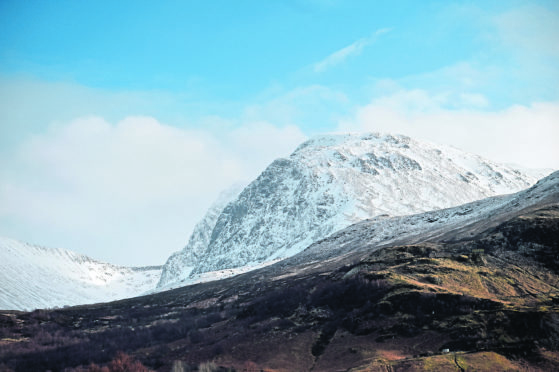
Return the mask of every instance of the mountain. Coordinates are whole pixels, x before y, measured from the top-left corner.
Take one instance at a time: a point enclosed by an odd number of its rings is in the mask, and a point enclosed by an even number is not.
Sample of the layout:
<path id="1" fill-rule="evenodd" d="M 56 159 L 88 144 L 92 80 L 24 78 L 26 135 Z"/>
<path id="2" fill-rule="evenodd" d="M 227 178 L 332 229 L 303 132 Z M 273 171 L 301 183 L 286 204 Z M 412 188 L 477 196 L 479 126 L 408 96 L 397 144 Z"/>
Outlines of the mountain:
<path id="1" fill-rule="evenodd" d="M 444 239 L 447 231 L 452 231 L 452 239 L 467 238 L 461 230 L 466 230 L 468 234 L 477 233 L 497 224 L 510 214 L 516 213 L 520 210 L 528 210 L 535 204 L 539 206 L 555 203 L 559 198 L 559 170 L 539 181 L 532 187 L 514 194 L 497 196 L 476 201 L 452 208 L 437 210 L 415 215 L 392 217 L 378 217 L 362 221 L 339 231 L 322 240 L 316 242 L 293 259 L 309 262 L 316 262 L 338 256 L 352 251 L 367 250 L 389 245 L 408 244 Z"/>
<path id="2" fill-rule="evenodd" d="M 225 207 L 229 202 L 237 197 L 244 187 L 240 185 L 234 185 L 220 194 L 215 202 L 210 207 L 201 221 L 196 224 L 185 249 L 174 253 L 170 256 L 165 264 L 165 270 L 163 270 L 159 283 L 166 283 L 186 280 L 206 249 L 211 239 L 211 234 L 219 216 Z"/>
<path id="3" fill-rule="evenodd" d="M 312 245 L 302 252 L 273 265 L 222 280 L 198 284 L 116 302 L 29 313 L 0 311 L 0 370 L 78 370 L 95 363 L 89 370 L 99 370 L 102 366 L 143 365 L 157 371 L 181 370 L 354 371 L 546 371 L 559 370 L 559 172 L 555 172 L 528 189 L 515 194 L 490 198 L 448 209 L 401 217 L 378 217 L 352 225 Z"/>
<path id="4" fill-rule="evenodd" d="M 139 295 L 153 288 L 159 279 L 162 267 L 123 267 L 97 261 L 83 255 L 68 250 L 48 248 L 28 244 L 6 238 L 0 237 L 0 305 L 0 309 L 9 309 L 20 310 L 57 307 L 90 303 L 105 302 Z"/>
<path id="5" fill-rule="evenodd" d="M 251 265 L 292 256 L 317 241 L 344 227 L 367 218 L 384 215 L 399 216 L 451 207 L 494 195 L 515 192 L 532 185 L 537 179 L 520 171 L 450 147 L 415 140 L 405 136 L 373 134 L 353 134 L 320 136 L 303 143 L 289 157 L 275 160 L 262 174 L 226 205 L 220 204 L 209 211 L 208 216 L 197 227 L 185 248 L 171 257 L 164 266 L 158 287 L 164 287 L 202 273 Z"/>
<path id="6" fill-rule="evenodd" d="M 514 194 L 497 196 L 480 200 L 451 208 L 432 211 L 420 214 L 387 218 L 379 217 L 368 219 L 352 225 L 333 234 L 326 238 L 316 242 L 297 255 L 280 263 L 288 271 L 290 266 L 296 266 L 300 264 L 313 265 L 353 253 L 368 252 L 388 246 L 407 245 L 430 242 L 445 242 L 465 240 L 472 236 L 492 228 L 510 218 L 524 212 L 528 213 L 537 208 L 556 206 L 559 202 L 559 171 L 556 171 L 529 188 Z"/>

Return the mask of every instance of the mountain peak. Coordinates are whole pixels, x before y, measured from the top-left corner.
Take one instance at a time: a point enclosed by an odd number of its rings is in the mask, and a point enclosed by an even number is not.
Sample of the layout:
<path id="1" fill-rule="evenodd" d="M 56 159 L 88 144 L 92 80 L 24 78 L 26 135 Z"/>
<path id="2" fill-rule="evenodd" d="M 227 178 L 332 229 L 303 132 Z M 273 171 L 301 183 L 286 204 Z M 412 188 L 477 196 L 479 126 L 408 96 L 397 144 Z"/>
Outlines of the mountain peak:
<path id="1" fill-rule="evenodd" d="M 288 157 L 275 160 L 235 198 L 225 205 L 212 224 L 206 224 L 204 232 L 193 232 L 210 238 L 203 242 L 190 240 L 189 244 L 165 265 L 160 286 L 180 281 L 186 277 L 210 271 L 234 268 L 292 256 L 316 241 L 355 222 L 385 214 L 393 216 L 407 215 L 455 206 L 491 196 L 519 191 L 533 184 L 538 179 L 519 170 L 450 147 L 437 145 L 400 135 L 367 133 L 363 134 L 335 134 L 318 136 L 303 143 Z M 193 251 L 197 252 L 196 262 L 182 262 L 176 258 L 190 256 Z"/>
<path id="2" fill-rule="evenodd" d="M 342 145 L 346 145 L 358 147 L 367 146 L 377 143 L 390 143 L 396 145 L 401 144 L 404 146 L 412 139 L 409 137 L 404 135 L 373 132 L 367 133 L 337 133 L 318 135 L 313 137 L 299 145 L 293 154 L 296 154 L 306 149 L 317 149 L 329 147 L 334 147 Z"/>

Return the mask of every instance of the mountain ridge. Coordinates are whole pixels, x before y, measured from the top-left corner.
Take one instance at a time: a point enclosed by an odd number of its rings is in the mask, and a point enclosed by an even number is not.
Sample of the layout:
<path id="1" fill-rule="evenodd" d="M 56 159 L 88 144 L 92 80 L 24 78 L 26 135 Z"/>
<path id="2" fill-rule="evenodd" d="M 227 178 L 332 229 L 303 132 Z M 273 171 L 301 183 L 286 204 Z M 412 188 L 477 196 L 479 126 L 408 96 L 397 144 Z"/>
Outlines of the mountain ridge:
<path id="1" fill-rule="evenodd" d="M 416 140 L 406 136 L 374 133 L 318 136 L 303 143 L 287 158 L 276 159 L 260 175 L 225 206 L 218 216 L 210 232 L 204 232 L 210 238 L 201 245 L 191 239 L 186 247 L 165 264 L 158 288 L 207 272 L 251 265 L 292 256 L 311 244 L 348 225 L 368 218 L 385 214 L 393 215 L 406 215 L 449 207 L 495 195 L 518 191 L 533 184 L 537 179 L 514 169 L 450 147 Z M 199 252 L 197 261 L 181 262 L 178 258 L 194 250 Z"/>
<path id="2" fill-rule="evenodd" d="M 285 266 L 293 265 L 295 261 L 317 262 L 353 252 L 377 250 L 385 246 L 422 243 L 434 241 L 458 241 L 469 238 L 469 235 L 489 229 L 510 215 L 516 215 L 523 211 L 529 212 L 535 207 L 539 208 L 551 205 L 556 205 L 559 200 L 559 170 L 539 181 L 529 188 L 513 194 L 496 196 L 445 209 L 426 212 L 421 214 L 388 218 L 378 218 L 368 219 L 352 225 L 335 233 L 324 239 L 314 243 L 296 256 L 290 258 L 285 261 Z M 449 237 L 444 236 L 448 230 L 452 232 Z M 365 241 L 365 244 L 358 244 L 359 241 Z M 495 220 L 496 215 L 502 216 Z"/>
<path id="3" fill-rule="evenodd" d="M 220 214 L 227 204 L 241 192 L 243 187 L 242 185 L 234 185 L 220 193 L 217 199 L 209 208 L 206 213 L 202 218 L 195 226 L 187 245 L 190 248 L 175 252 L 168 258 L 165 264 L 169 269 L 162 271 L 161 277 L 158 283 L 169 283 L 172 279 L 168 278 L 170 271 L 179 275 L 173 280 L 178 281 L 186 279 L 192 270 L 199 257 L 204 251 L 211 237 L 209 233 L 213 230 Z"/>
<path id="4" fill-rule="evenodd" d="M 66 306 L 109 301 L 140 295 L 157 285 L 162 266 L 129 267 L 119 266 L 99 261 L 82 254 L 59 248 L 49 248 L 25 243 L 12 239 L 0 237 L 0 299 L 0 309 L 11 309 L 18 310 Z"/>

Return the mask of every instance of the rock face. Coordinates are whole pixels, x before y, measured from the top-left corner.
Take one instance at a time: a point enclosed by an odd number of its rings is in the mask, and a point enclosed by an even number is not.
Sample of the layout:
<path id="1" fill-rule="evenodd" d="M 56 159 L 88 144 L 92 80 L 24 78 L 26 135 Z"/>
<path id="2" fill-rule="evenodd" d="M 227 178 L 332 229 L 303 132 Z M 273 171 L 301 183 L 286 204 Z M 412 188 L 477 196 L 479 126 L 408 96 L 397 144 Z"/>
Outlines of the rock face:
<path id="1" fill-rule="evenodd" d="M 118 266 L 94 260 L 89 257 L 68 250 L 42 247 L 21 242 L 11 239 L 0 237 L 0 310 L 30 310 L 40 308 L 61 307 L 67 305 L 75 305 L 97 303 L 138 296 L 151 289 L 156 285 L 161 273 L 161 266 L 135 268 Z"/>
<path id="2" fill-rule="evenodd" d="M 228 203 L 239 195 L 243 187 L 240 185 L 236 185 L 222 192 L 217 199 L 208 210 L 202 220 L 196 224 L 185 249 L 174 253 L 169 257 L 162 272 L 159 283 L 164 284 L 184 280 L 188 277 L 207 248 L 210 242 L 212 233 L 218 218 L 225 207 Z"/>
<path id="3" fill-rule="evenodd" d="M 303 143 L 287 158 L 277 159 L 255 180 L 218 212 L 220 205 L 212 207 L 205 218 L 197 227 L 183 251 L 174 254 L 165 265 L 159 287 L 179 282 L 184 278 L 201 273 L 253 264 L 294 255 L 313 243 L 344 227 L 367 218 L 384 215 L 399 216 L 446 208 L 500 194 L 516 192 L 533 184 L 538 178 L 520 171 L 453 148 L 415 140 L 405 136 L 373 134 L 359 135 L 354 134 L 321 136 Z"/>
<path id="4" fill-rule="evenodd" d="M 535 209 L 551 208 L 557 216 L 559 212 L 559 171 L 556 171 L 529 188 L 514 194 L 496 196 L 476 201 L 451 208 L 431 211 L 419 214 L 387 218 L 377 217 L 365 220 L 338 231 L 323 239 L 314 243 L 299 254 L 282 262 L 282 264 L 294 266 L 300 263 L 308 264 L 315 262 L 329 260 L 351 252 L 372 252 L 386 246 L 409 245 L 431 242 L 461 243 L 484 232 L 491 231 L 496 226 L 521 213 L 529 213 Z M 543 212 L 538 219 L 530 223 L 530 229 L 524 231 L 516 226 L 526 217 L 521 215 L 515 223 L 509 222 L 502 225 L 499 233 L 492 232 L 497 238 L 481 240 L 482 245 L 473 248 L 483 248 L 486 252 L 522 246 L 522 241 L 533 242 L 550 248 L 556 252 L 559 244 L 556 238 L 559 234 L 557 226 L 546 225 L 544 233 L 540 233 L 538 224 L 547 222 Z M 556 255 L 545 259 L 547 265 L 554 265 L 559 269 L 559 260 Z M 506 237 L 513 234 L 519 238 L 514 241 Z M 556 215 L 553 223 L 557 223 Z M 540 248 L 540 253 L 545 251 Z"/>

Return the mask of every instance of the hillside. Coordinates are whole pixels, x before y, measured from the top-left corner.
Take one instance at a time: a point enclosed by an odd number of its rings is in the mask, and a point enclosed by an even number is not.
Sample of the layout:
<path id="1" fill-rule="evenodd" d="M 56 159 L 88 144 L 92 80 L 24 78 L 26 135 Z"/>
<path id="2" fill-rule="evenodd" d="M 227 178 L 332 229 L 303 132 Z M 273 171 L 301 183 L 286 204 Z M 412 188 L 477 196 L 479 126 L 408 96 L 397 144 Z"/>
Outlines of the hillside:
<path id="1" fill-rule="evenodd" d="M 48 248 L 27 244 L 15 240 L 0 237 L 0 305 L 0 309 L 29 310 L 110 301 L 139 295 L 153 288 L 159 279 L 162 267 L 143 267 L 135 268 L 118 266 L 94 260 L 86 256 L 62 249 Z"/>
<path id="2" fill-rule="evenodd" d="M 529 189 L 511 196 L 495 198 L 445 211 L 450 216 L 469 208 L 476 214 L 476 206 L 493 205 L 492 211 L 485 207 L 479 218 L 439 227 L 424 235 L 406 235 L 385 244 L 369 243 L 370 235 L 362 235 L 375 226 L 371 221 L 351 227 L 316 245 L 328 244 L 328 257 L 317 261 L 303 253 L 274 265 L 223 280 L 195 285 L 147 296 L 110 303 L 31 313 L 2 312 L 0 316 L 2 335 L 0 357 L 5 367 L 20 371 L 54 369 L 108 363 L 120 349 L 152 370 L 169 371 L 173 365 L 194 369 L 207 360 L 230 370 L 303 371 L 462 371 L 466 370 L 485 371 L 507 370 L 546 371 L 559 369 L 559 215 L 559 171 Z M 418 220 L 429 220 L 432 213 L 409 217 Z"/>

